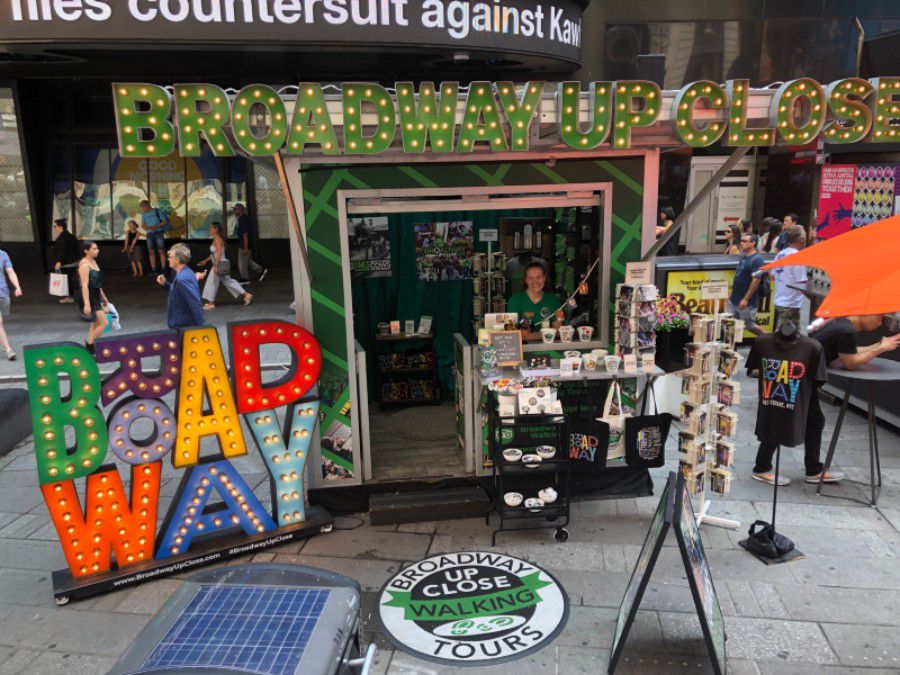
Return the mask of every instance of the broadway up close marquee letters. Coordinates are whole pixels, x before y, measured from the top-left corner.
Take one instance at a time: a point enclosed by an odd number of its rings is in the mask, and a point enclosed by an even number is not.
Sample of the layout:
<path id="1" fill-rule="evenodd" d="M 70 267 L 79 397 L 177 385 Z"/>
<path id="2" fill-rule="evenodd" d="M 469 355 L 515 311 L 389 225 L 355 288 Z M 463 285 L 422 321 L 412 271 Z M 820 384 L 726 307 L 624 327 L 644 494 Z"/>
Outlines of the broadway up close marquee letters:
<path id="1" fill-rule="evenodd" d="M 340 142 L 320 84 L 299 83 L 292 115 L 278 91 L 268 85 L 250 85 L 231 96 L 214 84 L 174 84 L 171 91 L 151 83 L 115 83 L 113 87 L 120 154 L 126 157 L 163 157 L 177 150 L 184 157 L 199 156 L 204 141 L 216 156 L 234 156 L 238 150 L 250 156 L 269 156 L 281 150 L 290 155 L 314 154 L 335 155 L 372 155 L 386 151 L 393 143 L 399 126 L 404 153 L 471 153 L 477 148 L 498 152 L 528 150 L 532 124 L 539 111 L 546 83 L 536 80 L 518 88 L 511 82 L 473 82 L 463 95 L 457 82 L 424 83 L 397 82 L 394 93 L 375 83 L 343 83 L 341 91 L 342 134 Z M 674 128 L 682 143 L 697 148 L 710 146 L 720 140 L 727 146 L 771 146 L 778 140 L 790 144 L 807 144 L 822 134 L 833 144 L 896 142 L 900 129 L 900 77 L 847 78 L 824 85 L 806 77 L 781 84 L 772 96 L 767 127 L 748 127 L 749 80 L 729 80 L 724 86 L 711 81 L 694 82 L 681 89 L 671 103 Z M 560 140 L 569 147 L 588 151 L 609 141 L 616 150 L 631 147 L 633 129 L 654 125 L 660 117 L 663 95 L 658 85 L 648 81 L 593 82 L 589 86 L 589 112 L 580 114 L 581 83 L 561 82 L 556 91 Z M 456 111 L 463 100 L 464 108 L 459 120 Z"/>
<path id="2" fill-rule="evenodd" d="M 135 582 L 308 534 L 311 519 L 319 531 L 321 515 L 311 518 L 305 503 L 303 481 L 310 444 L 318 416 L 319 400 L 304 398 L 316 383 L 321 368 L 322 350 L 313 335 L 299 326 L 276 319 L 228 324 L 232 371 L 229 377 L 217 330 L 209 326 L 104 339 L 96 342 L 96 357 L 79 344 L 59 343 L 26 347 L 25 356 L 39 483 L 70 570 L 53 574 L 56 598 L 80 597 Z M 265 508 L 230 460 L 249 453 L 240 417 L 249 430 L 270 476 L 271 508 Z M 285 376 L 273 382 L 263 382 L 260 365 L 260 346 L 275 343 L 289 348 L 293 363 Z M 181 483 L 158 532 L 156 521 L 163 461 L 167 456 L 175 468 L 183 471 Z M 104 464 L 109 451 L 130 471 L 130 491 L 126 489 L 115 463 Z M 98 363 L 117 366 L 111 374 L 101 380 Z M 133 425 L 138 422 L 153 431 L 135 439 Z M 284 408 L 284 430 L 280 429 L 276 410 Z M 66 429 L 75 444 L 67 447 Z"/>

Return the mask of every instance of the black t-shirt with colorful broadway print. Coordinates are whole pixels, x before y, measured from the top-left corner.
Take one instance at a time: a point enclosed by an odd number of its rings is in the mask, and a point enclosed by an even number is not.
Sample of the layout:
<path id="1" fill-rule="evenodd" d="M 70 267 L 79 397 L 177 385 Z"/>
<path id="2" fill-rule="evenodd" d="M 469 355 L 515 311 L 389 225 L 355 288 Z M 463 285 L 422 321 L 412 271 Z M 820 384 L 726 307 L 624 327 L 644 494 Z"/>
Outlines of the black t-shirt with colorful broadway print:
<path id="1" fill-rule="evenodd" d="M 818 341 L 802 336 L 790 343 L 779 343 L 775 336 L 766 334 L 757 338 L 752 346 L 747 362 L 748 372 L 759 371 L 759 399 L 755 432 L 759 441 L 792 447 L 803 443 L 811 396 L 816 395 L 816 387 L 827 381 L 826 364 L 823 348 Z"/>

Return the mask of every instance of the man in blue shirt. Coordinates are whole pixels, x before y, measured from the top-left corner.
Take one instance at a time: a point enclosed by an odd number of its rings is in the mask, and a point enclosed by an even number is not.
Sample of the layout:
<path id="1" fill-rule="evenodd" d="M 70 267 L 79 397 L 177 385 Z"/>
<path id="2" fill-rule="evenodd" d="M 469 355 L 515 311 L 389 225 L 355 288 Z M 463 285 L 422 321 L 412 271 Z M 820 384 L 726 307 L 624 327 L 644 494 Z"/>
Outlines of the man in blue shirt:
<path id="1" fill-rule="evenodd" d="M 759 287 L 762 279 L 753 275 L 765 264 L 765 258 L 755 250 L 758 239 L 756 234 L 743 234 L 740 242 L 741 256 L 735 271 L 732 293 L 729 298 L 726 311 L 732 314 L 737 318 L 744 321 L 746 329 L 758 336 L 763 334 L 756 321 L 756 315 L 760 300 Z"/>
<path id="2" fill-rule="evenodd" d="M 191 255 L 187 245 L 179 243 L 172 246 L 168 253 L 169 263 L 174 273 L 171 283 L 163 274 L 158 275 L 157 282 L 169 289 L 167 305 L 167 326 L 173 329 L 204 325 L 205 321 L 198 280 L 205 277 L 206 273 L 194 273 L 188 266 Z"/>
<path id="3" fill-rule="evenodd" d="M 142 200 L 139 205 L 142 211 L 141 220 L 145 233 L 151 269 L 151 274 L 157 271 L 156 259 L 153 252 L 156 251 L 159 259 L 159 271 L 165 274 L 165 232 L 168 224 L 170 227 L 168 215 L 157 208 L 152 207 L 149 200 Z"/>

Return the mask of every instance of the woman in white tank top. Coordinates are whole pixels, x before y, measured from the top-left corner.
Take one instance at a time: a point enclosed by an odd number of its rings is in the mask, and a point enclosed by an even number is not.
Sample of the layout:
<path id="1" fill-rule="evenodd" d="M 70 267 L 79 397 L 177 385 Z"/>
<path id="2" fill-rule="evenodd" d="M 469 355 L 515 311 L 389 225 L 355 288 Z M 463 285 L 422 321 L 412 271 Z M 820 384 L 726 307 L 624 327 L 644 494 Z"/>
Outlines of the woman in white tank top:
<path id="1" fill-rule="evenodd" d="M 211 267 L 203 289 L 202 296 L 205 301 L 204 310 L 215 309 L 215 301 L 220 283 L 236 298 L 243 297 L 243 304 L 248 305 L 252 300 L 252 294 L 248 292 L 235 280 L 230 275 L 230 264 L 226 256 L 224 233 L 221 223 L 214 221 L 211 225 L 212 243 L 210 247 L 210 256 L 200 262 L 200 266 L 210 261 Z"/>

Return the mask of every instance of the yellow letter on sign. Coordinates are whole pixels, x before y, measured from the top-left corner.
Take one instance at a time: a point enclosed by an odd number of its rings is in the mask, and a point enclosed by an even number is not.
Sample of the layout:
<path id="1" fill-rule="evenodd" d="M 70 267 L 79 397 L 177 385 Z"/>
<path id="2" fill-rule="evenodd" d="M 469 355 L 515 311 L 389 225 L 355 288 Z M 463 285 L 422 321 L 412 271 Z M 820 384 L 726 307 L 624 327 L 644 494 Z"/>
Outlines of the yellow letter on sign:
<path id="1" fill-rule="evenodd" d="M 203 437 L 213 435 L 217 438 L 222 455 L 226 458 L 246 454 L 247 450 L 243 439 L 236 407 L 217 332 L 212 326 L 187 330 L 183 334 L 182 371 L 178 394 L 176 446 L 173 455 L 173 465 L 178 468 L 196 465 L 200 458 L 200 444 Z M 204 399 L 208 400 L 208 409 L 204 409 Z"/>

